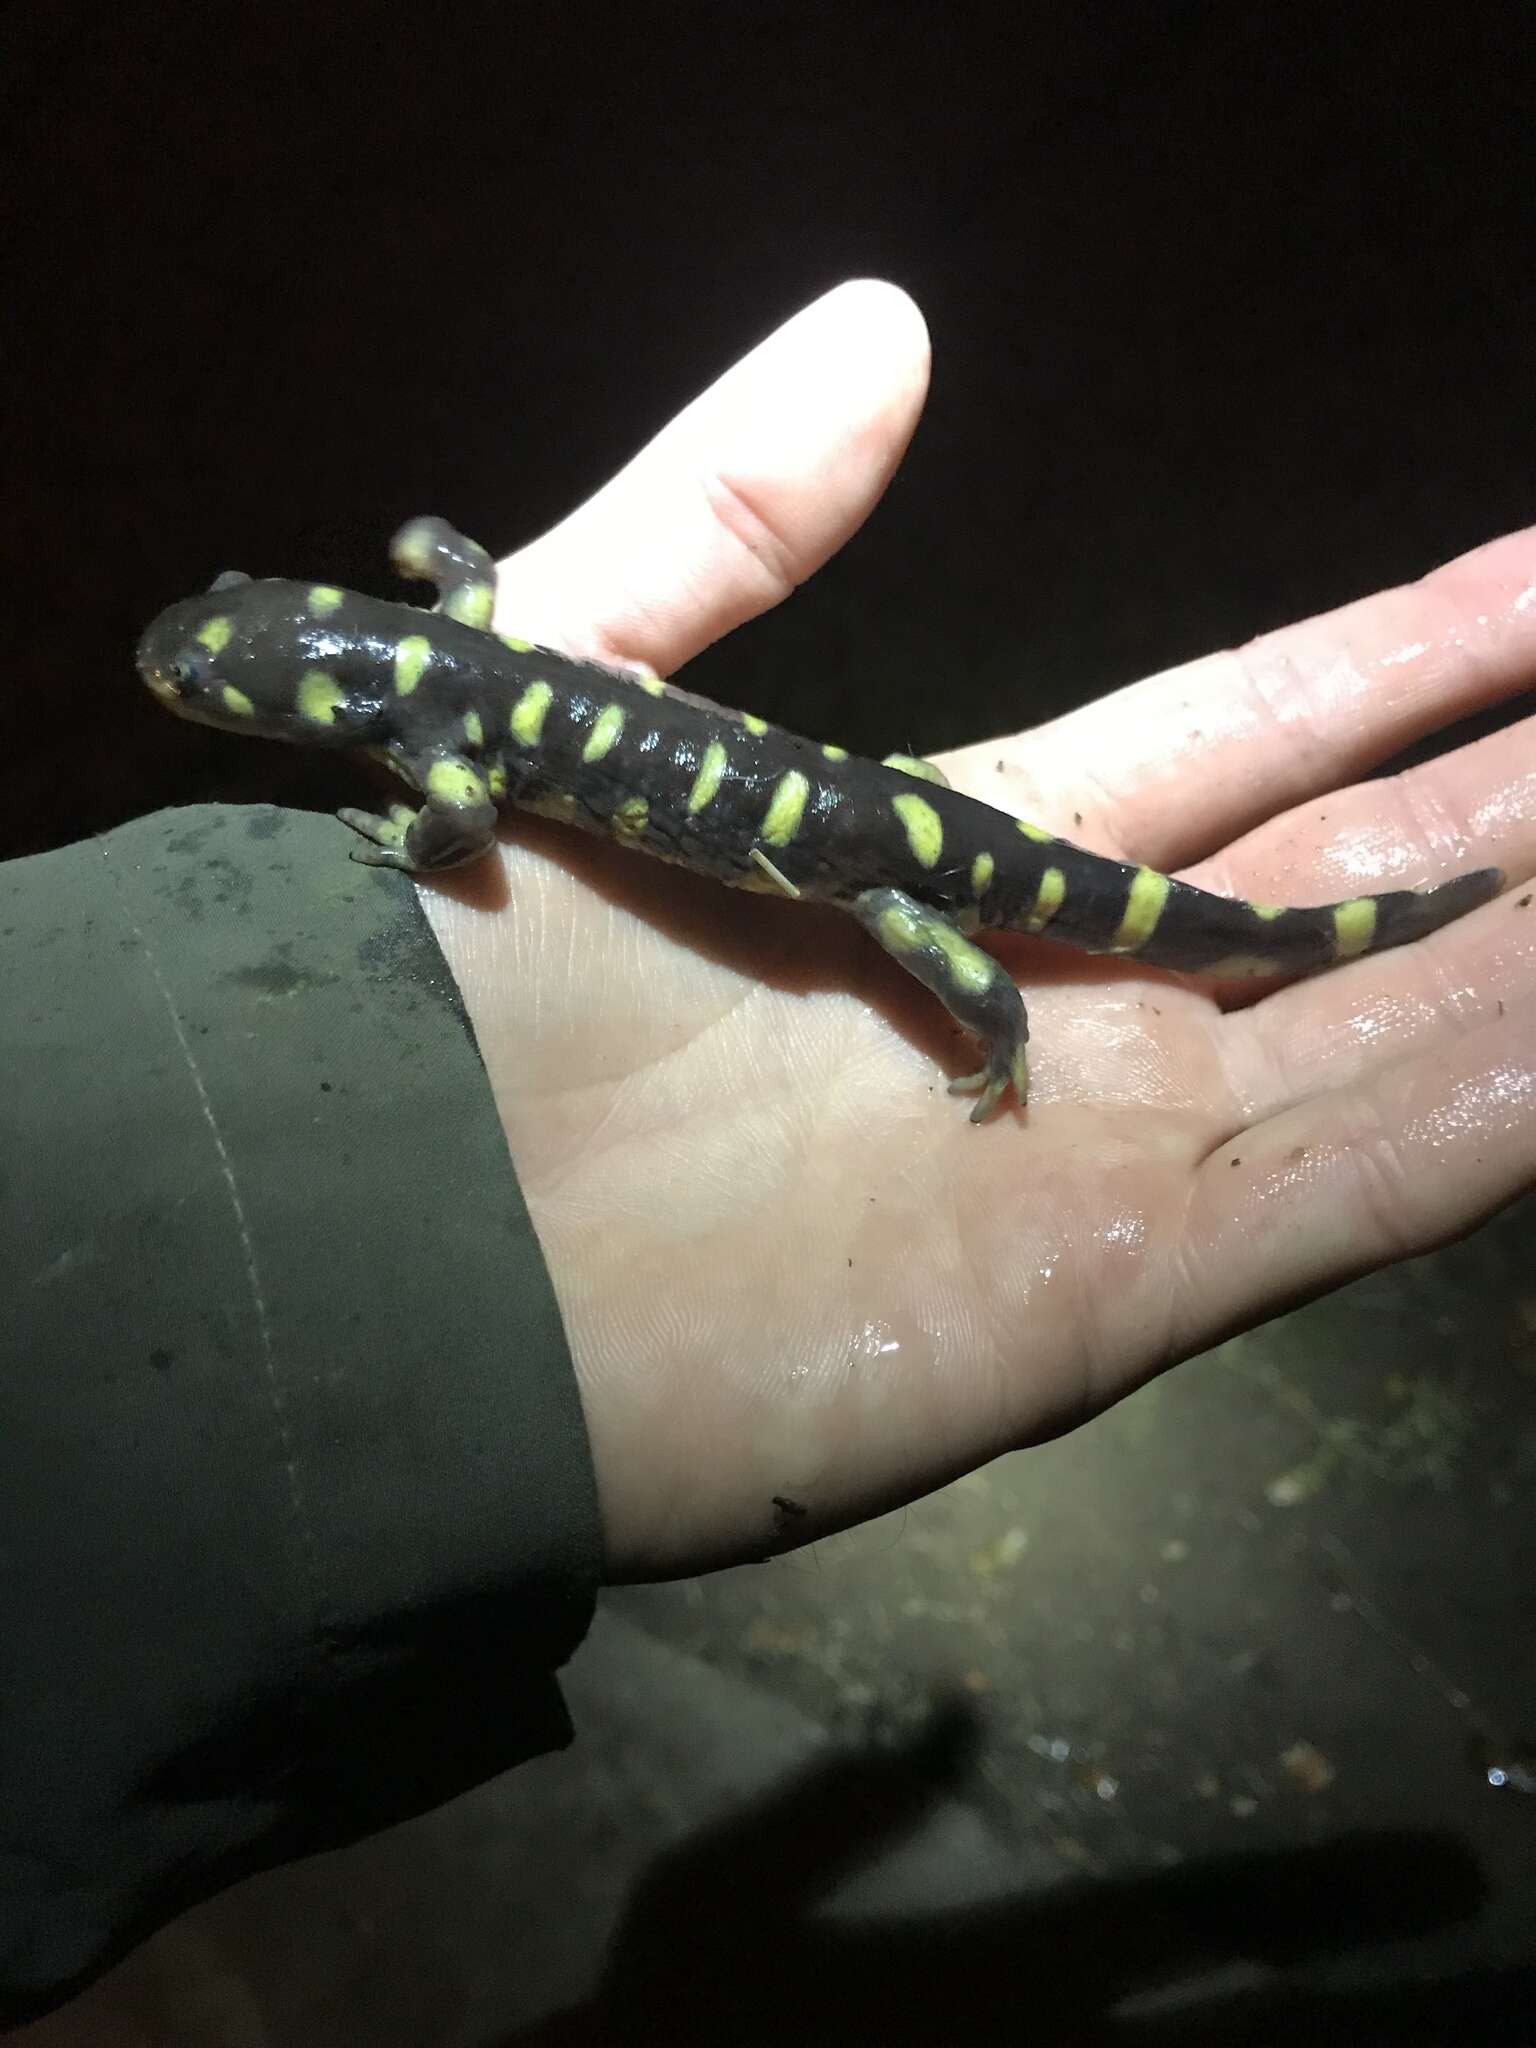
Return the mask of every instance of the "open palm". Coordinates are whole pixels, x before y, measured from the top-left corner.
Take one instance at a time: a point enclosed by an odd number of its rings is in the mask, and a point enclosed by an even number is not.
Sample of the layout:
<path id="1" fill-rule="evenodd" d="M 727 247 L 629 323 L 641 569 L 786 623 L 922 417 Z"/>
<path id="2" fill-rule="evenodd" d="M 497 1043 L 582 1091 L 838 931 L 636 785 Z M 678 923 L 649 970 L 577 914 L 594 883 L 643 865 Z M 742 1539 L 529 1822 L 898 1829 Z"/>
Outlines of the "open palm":
<path id="1" fill-rule="evenodd" d="M 1529 686 L 1536 673 L 1536 531 L 1494 543 L 1414 585 L 1137 686 L 1039 730 L 942 758 L 955 786 L 1097 849 L 1259 900 L 1317 902 L 1497 864 L 1511 877 L 1501 898 L 1424 942 L 1225 1009 L 1221 990 L 1021 939 L 994 942 L 1024 989 L 1032 1020 L 1032 1102 L 976 1128 L 943 1089 L 975 1051 L 848 917 L 735 891 L 531 820 L 517 824 L 499 877 L 433 885 L 428 906 L 471 1009 L 521 1182 L 561 1300 L 594 1448 L 611 1578 L 660 1577 L 763 1556 L 909 1500 L 991 1457 L 1081 1422 L 1154 1374 L 1292 1302 L 1465 1230 L 1536 1179 L 1536 904 L 1536 718 L 1393 779 L 1355 780 L 1414 738 Z M 926 388 L 927 342 L 916 308 L 891 287 L 863 283 L 829 294 L 746 358 L 571 519 L 503 566 L 498 623 L 568 652 L 670 674 L 715 638 L 786 596 L 849 537 L 879 498 L 914 428 Z"/>

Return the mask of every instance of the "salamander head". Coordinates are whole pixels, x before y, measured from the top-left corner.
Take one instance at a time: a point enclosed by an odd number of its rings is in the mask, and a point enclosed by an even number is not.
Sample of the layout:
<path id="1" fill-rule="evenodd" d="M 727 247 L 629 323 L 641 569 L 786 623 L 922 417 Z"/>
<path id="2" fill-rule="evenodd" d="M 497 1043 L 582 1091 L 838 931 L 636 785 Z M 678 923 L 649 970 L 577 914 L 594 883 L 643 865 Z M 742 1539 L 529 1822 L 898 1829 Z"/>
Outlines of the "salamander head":
<path id="1" fill-rule="evenodd" d="M 144 631 L 134 657 L 141 679 L 160 703 L 180 717 L 226 730 L 321 745 L 355 745 L 373 738 L 380 711 L 376 693 L 351 687 L 345 671 L 355 667 L 352 642 L 314 601 L 322 592 L 272 580 L 256 581 L 232 570 L 217 577 L 207 592 L 168 607 Z"/>

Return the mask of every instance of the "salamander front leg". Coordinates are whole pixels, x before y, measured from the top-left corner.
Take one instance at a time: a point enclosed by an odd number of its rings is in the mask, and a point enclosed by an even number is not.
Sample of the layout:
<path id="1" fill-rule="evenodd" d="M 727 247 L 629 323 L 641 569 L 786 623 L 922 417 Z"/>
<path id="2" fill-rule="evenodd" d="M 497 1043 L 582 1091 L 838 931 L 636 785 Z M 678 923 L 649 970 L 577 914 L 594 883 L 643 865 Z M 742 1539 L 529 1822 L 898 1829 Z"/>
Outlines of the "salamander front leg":
<path id="1" fill-rule="evenodd" d="M 352 808 L 339 810 L 338 817 L 368 843 L 351 848 L 352 858 L 365 864 L 397 868 L 409 872 L 439 871 L 465 864 L 483 855 L 494 844 L 496 811 L 483 776 L 474 765 L 456 756 L 433 760 L 411 776 L 427 799 L 418 810 L 402 804 L 392 805 L 386 818 Z"/>
<path id="2" fill-rule="evenodd" d="M 496 590 L 496 568 L 487 551 L 436 516 L 423 516 L 408 521 L 395 535 L 390 548 L 391 559 L 401 575 L 434 583 L 440 595 L 433 609 L 443 615 L 482 630 L 491 628 Z"/>
<path id="3" fill-rule="evenodd" d="M 965 937 L 948 917 L 896 889 L 882 888 L 865 892 L 853 904 L 854 913 L 892 957 L 936 994 L 956 1021 L 981 1039 L 987 1055 L 980 1071 L 950 1083 L 950 1093 L 978 1095 L 970 1121 L 982 1122 L 1012 1084 L 1021 1105 L 1027 1100 L 1027 1016 L 1016 984 L 997 961 Z"/>

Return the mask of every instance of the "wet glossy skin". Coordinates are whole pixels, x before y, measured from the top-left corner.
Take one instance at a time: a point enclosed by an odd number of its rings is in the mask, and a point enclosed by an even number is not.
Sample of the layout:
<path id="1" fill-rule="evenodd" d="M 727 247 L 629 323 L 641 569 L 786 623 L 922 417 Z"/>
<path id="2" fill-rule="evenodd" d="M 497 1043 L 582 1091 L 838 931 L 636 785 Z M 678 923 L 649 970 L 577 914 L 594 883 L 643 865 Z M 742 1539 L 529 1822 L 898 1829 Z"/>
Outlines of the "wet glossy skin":
<path id="1" fill-rule="evenodd" d="M 437 519 L 414 519 L 395 538 L 392 558 L 404 573 L 433 581 L 440 595 L 431 613 L 319 584 L 222 576 L 208 592 L 164 611 L 144 633 L 136 659 L 146 685 L 177 716 L 308 745 L 369 747 L 423 798 L 382 817 L 349 809 L 339 814 L 361 837 L 353 858 L 421 873 L 462 865 L 490 849 L 501 802 L 558 818 L 736 886 L 843 906 L 985 1046 L 983 1067 L 951 1088 L 976 1095 L 977 1122 L 1012 1088 L 1025 1098 L 1027 1019 L 1015 983 L 971 935 L 984 929 L 1038 933 L 1095 952 L 1131 955 L 1151 965 L 1226 976 L 1304 973 L 1414 940 L 1495 895 L 1503 877 L 1485 868 L 1423 892 L 1397 891 L 1309 909 L 1220 898 L 1137 865 L 1103 858 L 947 787 L 932 765 L 898 754 L 875 763 L 720 709 L 658 680 L 618 674 L 491 631 L 495 568 L 486 552 Z"/>

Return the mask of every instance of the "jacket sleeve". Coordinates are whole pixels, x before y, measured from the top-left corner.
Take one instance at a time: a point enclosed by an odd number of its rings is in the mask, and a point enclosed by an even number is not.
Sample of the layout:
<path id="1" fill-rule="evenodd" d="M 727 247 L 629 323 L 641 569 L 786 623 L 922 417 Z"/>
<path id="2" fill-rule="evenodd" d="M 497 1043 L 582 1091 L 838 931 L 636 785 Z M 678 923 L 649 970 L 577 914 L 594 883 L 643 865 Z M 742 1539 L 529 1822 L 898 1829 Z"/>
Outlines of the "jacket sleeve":
<path id="1" fill-rule="evenodd" d="M 584 1417 L 556 1306 L 464 1009 L 407 877 L 350 862 L 334 822 L 274 809 L 207 806 L 162 813 L 86 843 L 0 867 L 0 2024 L 49 2010 L 169 1917 L 243 1875 L 380 1830 L 572 1737 L 553 1673 L 585 1634 L 601 1569 L 600 1529 Z"/>

